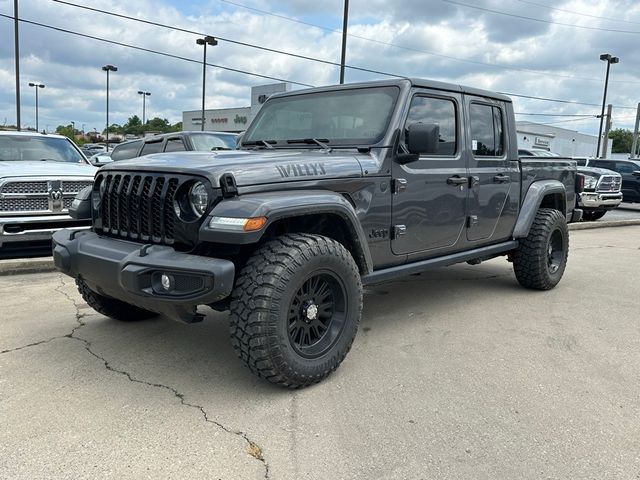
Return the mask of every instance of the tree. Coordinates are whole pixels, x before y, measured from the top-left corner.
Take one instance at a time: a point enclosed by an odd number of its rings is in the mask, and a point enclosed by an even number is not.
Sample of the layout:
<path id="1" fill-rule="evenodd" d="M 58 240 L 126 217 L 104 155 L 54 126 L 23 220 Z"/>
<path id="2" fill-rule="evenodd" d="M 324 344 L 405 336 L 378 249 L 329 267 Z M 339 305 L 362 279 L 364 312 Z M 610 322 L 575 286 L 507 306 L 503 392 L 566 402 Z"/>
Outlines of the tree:
<path id="1" fill-rule="evenodd" d="M 67 137 L 73 141 L 75 141 L 75 131 L 72 124 L 68 124 L 70 125 L 58 125 L 56 128 L 56 133 L 60 135 L 63 135 Z"/>
<path id="2" fill-rule="evenodd" d="M 140 119 L 137 115 L 132 115 L 134 116 L 128 118 L 127 122 L 123 126 L 123 133 L 128 134 L 138 135 L 142 135 L 144 131 L 142 123 Z"/>
<path id="3" fill-rule="evenodd" d="M 630 153 L 632 148 L 633 134 L 631 130 L 618 128 L 613 130 L 609 132 L 609 138 L 612 139 L 612 153 Z"/>

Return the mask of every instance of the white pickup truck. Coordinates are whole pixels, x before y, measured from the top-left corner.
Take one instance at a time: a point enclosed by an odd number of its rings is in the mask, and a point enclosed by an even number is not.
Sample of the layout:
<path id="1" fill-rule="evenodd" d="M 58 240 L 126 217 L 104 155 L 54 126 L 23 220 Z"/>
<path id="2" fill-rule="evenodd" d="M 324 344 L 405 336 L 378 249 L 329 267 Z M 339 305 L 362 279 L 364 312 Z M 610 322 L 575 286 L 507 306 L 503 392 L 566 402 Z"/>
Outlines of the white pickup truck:
<path id="1" fill-rule="evenodd" d="M 68 210 L 76 194 L 85 187 L 91 185 L 97 169 L 90 164 L 74 143 L 64 136 L 43 134 L 32 132 L 0 131 L 0 253 L 16 250 L 20 251 L 50 243 L 53 232 L 63 228 L 87 228 L 91 221 L 71 219 Z"/>

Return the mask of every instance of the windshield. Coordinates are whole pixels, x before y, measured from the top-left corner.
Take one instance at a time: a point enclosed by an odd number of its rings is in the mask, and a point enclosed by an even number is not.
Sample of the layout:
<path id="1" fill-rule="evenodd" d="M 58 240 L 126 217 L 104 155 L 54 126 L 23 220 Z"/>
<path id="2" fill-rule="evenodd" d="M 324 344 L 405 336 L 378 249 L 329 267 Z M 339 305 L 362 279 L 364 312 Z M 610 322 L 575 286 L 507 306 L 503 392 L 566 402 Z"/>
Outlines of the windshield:
<path id="1" fill-rule="evenodd" d="M 196 134 L 191 136 L 191 140 L 196 151 L 226 150 L 232 149 L 236 149 L 236 135 L 228 134 L 230 135 L 204 134 Z"/>
<path id="2" fill-rule="evenodd" d="M 308 143 L 317 148 L 317 144 L 300 140 L 316 139 L 334 146 L 339 145 L 370 145 L 378 142 L 383 138 L 391 117 L 399 92 L 399 87 L 377 87 L 371 88 L 340 90 L 289 96 L 271 99 L 263 106 L 242 140 L 243 145 L 259 144 L 266 141 L 276 146 L 291 143 Z M 302 142 L 291 142 L 297 140 Z"/>
<path id="3" fill-rule="evenodd" d="M 0 138 L 0 161 L 51 161 L 75 163 L 86 163 L 84 158 L 67 138 L 19 135 L 2 135 Z"/>

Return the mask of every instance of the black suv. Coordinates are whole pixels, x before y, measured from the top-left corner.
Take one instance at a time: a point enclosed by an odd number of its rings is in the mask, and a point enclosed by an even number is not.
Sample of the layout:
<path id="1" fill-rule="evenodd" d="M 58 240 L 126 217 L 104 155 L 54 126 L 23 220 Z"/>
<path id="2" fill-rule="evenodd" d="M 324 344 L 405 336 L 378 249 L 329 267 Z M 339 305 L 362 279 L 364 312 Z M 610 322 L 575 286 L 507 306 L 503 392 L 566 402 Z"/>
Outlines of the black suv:
<path id="1" fill-rule="evenodd" d="M 622 176 L 622 193 L 624 202 L 640 202 L 640 160 L 595 159 L 590 159 L 587 164 L 588 166 L 602 168 L 614 171 L 618 173 Z"/>
<path id="2" fill-rule="evenodd" d="M 93 186 L 76 198 L 75 216 L 92 219 L 93 231 L 82 233 L 63 231 L 54 236 L 55 266 L 75 279 L 84 300 L 101 314 L 125 321 L 161 314 L 188 322 L 201 321 L 198 305 L 230 311 L 230 336 L 237 354 L 255 374 L 279 385 L 294 388 L 317 383 L 337 368 L 348 353 L 357 332 L 362 310 L 363 286 L 461 262 L 477 263 L 502 255 L 512 262 L 518 282 L 529 289 L 549 290 L 563 278 L 569 247 L 567 222 L 580 220 L 582 212 L 576 206 L 576 162 L 559 159 L 519 159 L 513 105 L 508 97 L 492 92 L 418 79 L 403 79 L 302 90 L 270 96 L 247 130 L 237 151 L 217 153 L 215 163 L 207 153 L 167 153 L 107 165 L 98 172 Z"/>
<path id="3" fill-rule="evenodd" d="M 208 151 L 231 150 L 236 148 L 236 141 L 237 135 L 232 133 L 215 132 L 185 131 L 165 134 L 161 134 L 141 139 L 125 142 L 118 145 L 112 150 L 111 159 L 114 161 L 125 160 L 155 153 L 168 152 L 193 151 Z"/>

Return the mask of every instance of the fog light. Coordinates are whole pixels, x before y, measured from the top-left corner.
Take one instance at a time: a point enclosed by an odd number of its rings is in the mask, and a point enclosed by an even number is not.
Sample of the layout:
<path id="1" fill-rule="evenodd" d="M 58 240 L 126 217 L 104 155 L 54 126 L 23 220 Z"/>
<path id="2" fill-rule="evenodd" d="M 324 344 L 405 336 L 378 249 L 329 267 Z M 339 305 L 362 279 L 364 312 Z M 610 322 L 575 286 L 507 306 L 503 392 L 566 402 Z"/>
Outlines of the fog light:
<path id="1" fill-rule="evenodd" d="M 170 275 L 164 274 L 162 274 L 160 279 L 162 288 L 166 291 L 169 291 L 173 289 L 174 283 L 173 279 Z"/>

